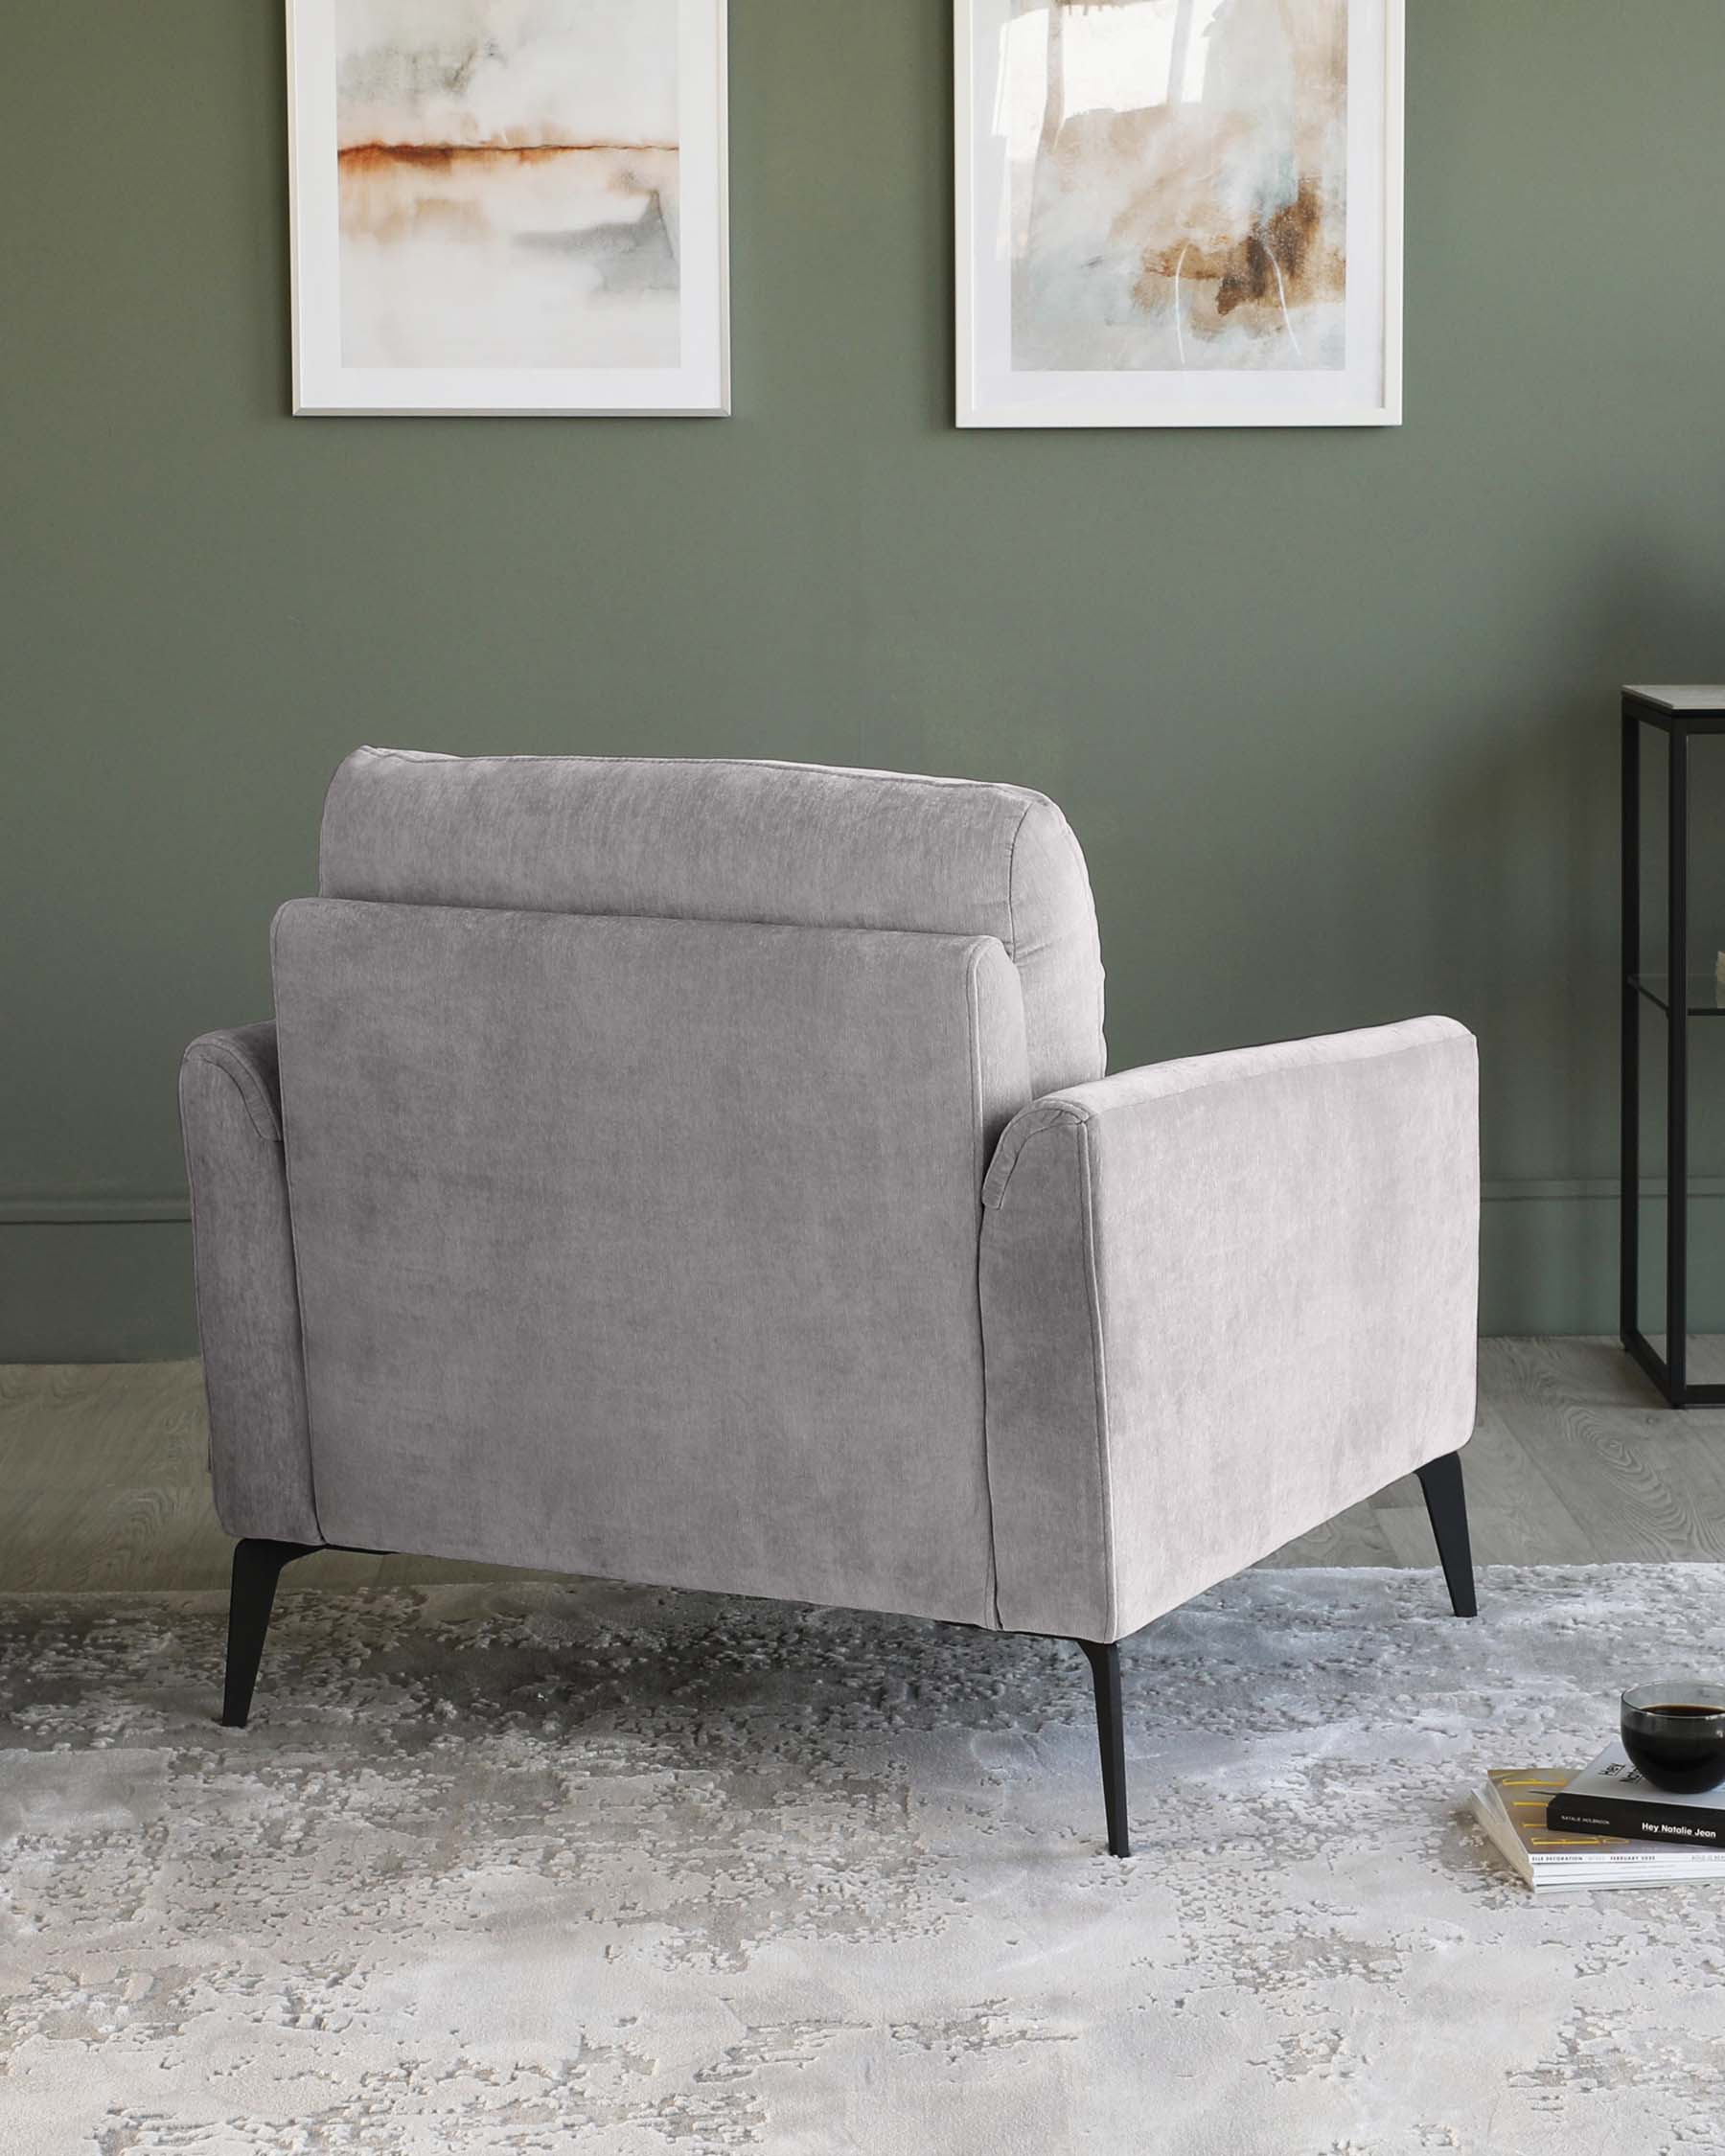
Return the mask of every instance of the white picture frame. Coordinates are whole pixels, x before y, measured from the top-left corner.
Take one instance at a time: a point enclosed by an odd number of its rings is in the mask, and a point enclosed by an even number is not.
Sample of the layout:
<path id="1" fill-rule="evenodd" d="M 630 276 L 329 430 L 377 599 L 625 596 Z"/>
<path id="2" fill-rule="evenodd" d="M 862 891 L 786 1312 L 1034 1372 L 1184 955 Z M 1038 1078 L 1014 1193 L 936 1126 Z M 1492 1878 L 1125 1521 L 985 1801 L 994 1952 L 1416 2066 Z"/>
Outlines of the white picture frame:
<path id="1" fill-rule="evenodd" d="M 500 37 L 481 41 L 490 64 L 539 68 L 518 112 L 596 111 L 646 111 L 649 80 L 677 118 L 674 144 L 626 145 L 604 170 L 543 162 L 610 153 L 611 141 L 560 144 L 518 148 L 509 91 L 490 80 L 478 116 L 459 103 L 472 93 L 454 69 L 426 125 L 449 120 L 459 180 L 428 206 L 411 167 L 359 174 L 370 188 L 388 187 L 388 217 L 369 217 L 355 246 L 354 173 L 342 154 L 344 115 L 352 133 L 356 97 L 338 88 L 356 37 L 391 24 L 483 18 L 494 0 L 453 0 L 415 17 L 413 0 L 287 0 L 293 408 L 295 416 L 725 416 L 729 412 L 726 0 L 659 0 L 658 19 L 676 38 L 674 88 L 651 73 L 657 55 L 623 52 L 611 93 L 577 46 L 512 56 L 507 32 L 524 11 L 499 8 Z M 431 229 L 447 264 L 481 230 L 484 259 L 454 282 L 411 257 L 378 274 L 379 241 L 424 223 L 431 206 L 454 235 L 456 253 Z M 418 137 L 403 150 L 349 149 L 346 157 L 432 159 L 445 153 Z M 426 71 L 413 53 L 414 71 L 380 71 L 387 83 L 406 80 L 417 99 Z M 584 0 L 568 0 L 567 39 L 584 36 Z M 648 32 L 612 10 L 612 42 Z M 632 157 L 670 181 L 661 189 L 618 164 Z M 600 218 L 581 230 L 563 230 L 573 198 L 580 218 Z M 503 148 L 485 137 L 487 117 L 505 131 Z M 621 203 L 620 221 L 602 221 L 613 198 Z M 488 170 L 474 178 L 475 136 Z M 484 198 L 498 172 L 505 195 Z"/>
<path id="2" fill-rule="evenodd" d="M 1065 18 L 1059 64 L 1050 66 L 1050 0 L 954 0 L 956 423 L 961 427 L 1392 426 L 1402 423 L 1404 0 L 1328 0 L 1346 11 L 1345 119 L 1328 118 L 1327 165 L 1346 164 L 1345 241 L 1339 300 L 1333 234 L 1345 221 L 1328 195 L 1331 241 L 1311 276 L 1330 287 L 1293 307 L 1274 250 L 1248 217 L 1233 241 L 1276 284 L 1240 310 L 1238 324 L 1218 311 L 1229 281 L 1241 282 L 1220 241 L 1177 247 L 1185 191 L 1207 200 L 1250 199 L 1244 180 L 1231 198 L 1220 133 L 1192 132 L 1183 170 L 1197 176 L 1177 184 L 1176 104 L 1197 113 L 1207 86 L 1199 33 L 1215 22 L 1219 0 L 1092 0 L 1082 11 L 1091 41 L 1083 79 L 1072 88 L 1065 47 L 1076 11 Z M 1252 54 L 1241 52 L 1243 12 L 1231 18 L 1228 83 L 1249 80 Z M 1163 116 L 1143 94 L 1153 65 L 1165 67 Z M 1127 202 L 1114 193 L 1123 168 L 1145 185 Z M 1216 297 L 1182 270 L 1194 259 L 1209 270 Z M 1092 100 L 1068 138 L 1069 96 Z M 1033 191 L 1048 172 L 1055 201 Z M 1040 126 L 1033 102 L 1039 86 L 1046 97 Z M 1309 21 L 1326 0 L 1303 0 Z"/>

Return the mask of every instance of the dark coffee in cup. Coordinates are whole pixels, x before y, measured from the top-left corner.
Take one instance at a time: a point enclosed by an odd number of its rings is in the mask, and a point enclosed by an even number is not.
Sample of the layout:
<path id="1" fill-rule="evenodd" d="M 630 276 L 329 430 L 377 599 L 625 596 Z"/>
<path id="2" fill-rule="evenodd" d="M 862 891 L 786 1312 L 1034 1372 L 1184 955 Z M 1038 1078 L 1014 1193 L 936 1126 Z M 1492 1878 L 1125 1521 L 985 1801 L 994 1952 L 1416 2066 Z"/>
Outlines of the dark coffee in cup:
<path id="1" fill-rule="evenodd" d="M 1644 1686 L 1623 1695 L 1621 1724 L 1622 1744 L 1629 1760 L 1649 1783 L 1674 1793 L 1692 1794 L 1709 1790 L 1725 1780 L 1725 1687 L 1709 1685 Z"/>

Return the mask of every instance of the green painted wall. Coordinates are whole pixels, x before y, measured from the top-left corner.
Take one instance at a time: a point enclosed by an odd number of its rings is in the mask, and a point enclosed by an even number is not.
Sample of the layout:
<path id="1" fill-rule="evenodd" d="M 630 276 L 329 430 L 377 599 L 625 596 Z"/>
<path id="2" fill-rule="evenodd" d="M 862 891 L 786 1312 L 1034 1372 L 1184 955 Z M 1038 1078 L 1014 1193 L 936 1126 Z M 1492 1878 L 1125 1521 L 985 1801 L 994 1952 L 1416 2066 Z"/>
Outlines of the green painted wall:
<path id="1" fill-rule="evenodd" d="M 6 280 L 0 401 L 11 423 L 0 647 L 7 678 L 0 1253 L 8 1266 L 0 1354 L 45 1358 L 185 1352 L 193 1337 L 172 1078 L 187 1037 L 266 1010 L 265 926 L 278 900 L 310 887 L 321 788 L 350 745 L 788 756 L 1011 777 L 1058 796 L 1088 847 L 1104 928 L 1116 1064 L 1441 1008 L 1478 1029 L 1484 1056 L 1488 1325 L 1603 1327 L 1611 1315 L 1616 682 L 1719 676 L 1725 539 L 1719 447 L 1725 14 L 1715 0 L 1409 1 L 1407 426 L 1396 432 L 959 434 L 951 429 L 950 20 L 942 0 L 731 0 L 734 418 L 722 423 L 289 420 L 281 11 L 267 0 L 68 0 L 10 23 L 0 147 Z"/>

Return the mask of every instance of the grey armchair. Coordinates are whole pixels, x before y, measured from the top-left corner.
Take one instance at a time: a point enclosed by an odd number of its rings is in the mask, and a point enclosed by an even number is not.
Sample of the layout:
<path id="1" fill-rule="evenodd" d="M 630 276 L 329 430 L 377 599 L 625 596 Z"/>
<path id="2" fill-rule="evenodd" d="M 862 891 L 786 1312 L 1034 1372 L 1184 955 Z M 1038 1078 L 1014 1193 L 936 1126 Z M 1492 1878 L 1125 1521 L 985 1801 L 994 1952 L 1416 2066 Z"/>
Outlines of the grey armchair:
<path id="1" fill-rule="evenodd" d="M 1054 804 L 1019 788 L 773 764 L 558 758 L 457 759 L 365 748 L 336 772 L 323 814 L 319 897 L 286 904 L 273 926 L 275 1022 L 205 1035 L 187 1050 L 181 1080 L 216 1505 L 236 1548 L 224 1721 L 245 1722 L 280 1568 L 319 1546 L 407 1551 L 908 1614 L 1079 1641 L 1094 1673 L 1110 1849 L 1129 1850 L 1117 1641 L 1400 1475 L 1420 1471 L 1456 1611 L 1474 1608 L 1458 1452 L 1472 1431 L 1478 1200 L 1475 1044 L 1444 1018 L 1104 1075 L 1103 976 L 1084 859 Z"/>

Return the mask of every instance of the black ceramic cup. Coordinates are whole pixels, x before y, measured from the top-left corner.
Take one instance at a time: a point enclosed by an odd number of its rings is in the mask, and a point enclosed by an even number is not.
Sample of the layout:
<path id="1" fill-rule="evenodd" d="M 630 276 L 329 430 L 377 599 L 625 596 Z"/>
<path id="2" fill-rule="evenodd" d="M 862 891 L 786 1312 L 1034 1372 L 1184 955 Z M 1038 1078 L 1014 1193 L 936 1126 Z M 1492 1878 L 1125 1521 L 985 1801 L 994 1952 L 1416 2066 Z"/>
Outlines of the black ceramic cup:
<path id="1" fill-rule="evenodd" d="M 1623 1747 L 1631 1762 L 1649 1783 L 1675 1793 L 1692 1794 L 1712 1789 L 1725 1779 L 1725 1686 L 1675 1678 L 1640 1686 L 1622 1694 L 1621 1729 Z"/>

